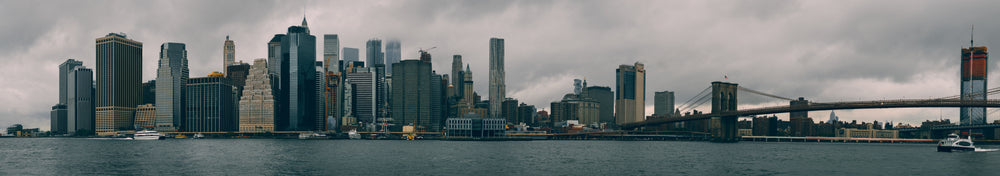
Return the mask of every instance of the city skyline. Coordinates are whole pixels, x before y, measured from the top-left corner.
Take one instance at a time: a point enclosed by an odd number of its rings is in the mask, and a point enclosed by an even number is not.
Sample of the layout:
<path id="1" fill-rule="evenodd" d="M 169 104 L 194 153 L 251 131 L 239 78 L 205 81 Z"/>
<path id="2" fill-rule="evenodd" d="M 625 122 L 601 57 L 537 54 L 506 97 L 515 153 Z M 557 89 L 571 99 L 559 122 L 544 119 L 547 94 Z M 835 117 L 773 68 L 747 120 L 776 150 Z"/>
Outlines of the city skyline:
<path id="1" fill-rule="evenodd" d="M 802 97 L 815 101 L 837 101 L 940 97 L 958 94 L 959 47 L 968 47 L 969 26 L 993 17 L 981 6 L 913 2 L 906 5 L 922 7 L 927 11 L 911 11 L 870 8 L 890 4 L 885 2 L 846 3 L 851 5 L 824 4 L 820 2 L 781 2 L 738 4 L 715 9 L 713 2 L 649 2 L 657 5 L 623 4 L 608 1 L 472 2 L 447 3 L 431 2 L 352 4 L 348 2 L 297 2 L 286 4 L 274 2 L 248 3 L 246 7 L 226 7 L 224 2 L 132 2 L 111 4 L 107 7 L 89 6 L 80 2 L 43 2 L 37 7 L 12 3 L 2 6 L 3 24 L 24 26 L 0 35 L 5 43 L 0 56 L 5 62 L 2 81 L 11 83 L 0 88 L 13 92 L 13 96 L 0 98 L 0 124 L 20 123 L 34 127 L 47 127 L 50 107 L 58 100 L 58 64 L 70 58 L 81 60 L 86 68 L 96 68 L 93 40 L 109 33 L 125 32 L 130 39 L 154 46 L 168 42 L 187 43 L 192 75 L 206 75 L 213 71 L 221 71 L 222 43 L 229 34 L 236 43 L 236 60 L 251 63 L 254 58 L 267 58 L 266 44 L 273 34 L 284 34 L 286 27 L 299 24 L 304 12 L 313 35 L 339 34 L 341 47 L 363 48 L 369 38 L 399 38 L 402 44 L 402 60 L 416 60 L 418 48 L 439 47 L 429 52 L 437 57 L 431 67 L 439 73 L 451 72 L 449 55 L 460 55 L 476 74 L 474 90 L 485 98 L 488 93 L 488 38 L 505 38 L 506 96 L 548 111 L 548 104 L 573 91 L 572 80 L 586 77 L 591 86 L 615 86 L 614 66 L 642 61 L 648 71 L 645 95 L 652 95 L 656 91 L 674 91 L 678 106 L 714 81 L 723 80 L 786 97 Z M 920 109 L 842 110 L 836 113 L 846 121 L 890 121 L 912 123 L 943 117 L 958 121 L 958 108 L 924 108 Z M 142 82 L 155 79 L 159 48 L 146 46 L 142 51 Z M 991 47 L 991 42 L 1000 38 L 992 33 L 1000 24 L 978 24 L 977 45 Z M 135 12 L 114 9 L 149 10 L 148 14 L 110 22 L 101 18 Z M 741 107 L 788 105 L 781 101 L 758 102 L 752 98 L 742 98 Z M 57 16 L 31 15 L 45 13 L 43 9 L 58 10 Z M 188 6 L 198 7 L 185 14 L 171 13 Z M 234 18 L 213 18 L 215 13 L 233 13 Z M 646 116 L 652 113 L 653 102 L 646 100 Z M 350 7 L 359 7 L 361 12 L 338 12 Z M 997 80 L 997 74 L 990 74 L 987 80 Z M 997 120 L 996 115 L 990 115 L 986 121 Z M 168 7 L 161 9 L 144 9 L 158 6 Z"/>

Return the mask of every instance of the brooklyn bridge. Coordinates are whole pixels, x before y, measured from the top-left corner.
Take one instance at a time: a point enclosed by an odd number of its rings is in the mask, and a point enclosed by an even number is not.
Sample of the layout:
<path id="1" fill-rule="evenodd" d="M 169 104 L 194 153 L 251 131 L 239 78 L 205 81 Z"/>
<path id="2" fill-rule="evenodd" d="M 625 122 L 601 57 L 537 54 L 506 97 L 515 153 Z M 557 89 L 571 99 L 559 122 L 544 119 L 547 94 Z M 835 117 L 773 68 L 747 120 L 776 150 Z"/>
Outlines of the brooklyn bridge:
<path id="1" fill-rule="evenodd" d="M 945 97 L 924 99 L 906 99 L 834 102 L 812 102 L 783 106 L 779 106 L 745 109 L 737 109 L 738 103 L 737 97 L 738 93 L 747 93 L 784 100 L 797 101 L 795 99 L 774 95 L 743 87 L 733 83 L 716 81 L 684 105 L 681 105 L 679 109 L 685 110 L 700 106 L 711 101 L 711 113 L 690 113 L 680 116 L 650 119 L 638 122 L 623 124 L 621 128 L 629 130 L 639 130 L 649 127 L 654 127 L 669 123 L 702 120 L 709 120 L 709 131 L 711 135 L 711 141 L 718 142 L 734 142 L 739 140 L 737 121 L 739 117 L 766 114 L 785 113 L 803 111 L 855 109 L 892 108 L 930 108 L 953 107 L 974 107 L 993 108 L 1000 107 L 1000 99 L 988 99 L 974 100 L 964 99 L 958 95 Z M 960 125 L 956 126 L 948 126 L 947 129 L 968 129 L 993 127 L 996 125 Z M 982 94 L 991 95 L 1000 93 L 1000 87 L 974 93 L 966 96 L 982 96 Z"/>

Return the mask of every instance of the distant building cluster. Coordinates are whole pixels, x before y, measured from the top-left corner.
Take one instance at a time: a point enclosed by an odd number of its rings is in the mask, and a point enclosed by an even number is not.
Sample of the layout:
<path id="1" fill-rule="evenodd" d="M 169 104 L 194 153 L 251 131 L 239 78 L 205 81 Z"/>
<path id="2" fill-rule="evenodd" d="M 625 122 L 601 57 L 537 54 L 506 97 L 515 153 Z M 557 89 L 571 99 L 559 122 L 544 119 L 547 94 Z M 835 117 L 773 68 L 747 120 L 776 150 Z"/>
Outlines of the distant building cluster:
<path id="1" fill-rule="evenodd" d="M 304 18 L 301 25 L 287 27 L 287 32 L 274 35 L 267 43 L 267 58 L 253 58 L 252 64 L 236 60 L 236 43 L 228 35 L 222 43 L 222 67 L 208 75 L 191 77 L 189 67 L 188 48 L 185 43 L 171 42 L 161 43 L 154 81 L 141 82 L 143 43 L 120 33 L 111 33 L 96 39 L 96 68 L 86 68 L 81 60 L 69 59 L 59 65 L 59 101 L 51 109 L 51 133 L 66 135 L 112 135 L 147 129 L 163 132 L 221 132 L 264 133 L 278 131 L 401 131 L 404 127 L 420 132 L 449 132 L 461 136 L 503 136 L 505 130 L 550 130 L 554 128 L 608 129 L 623 124 L 645 120 L 645 69 L 643 64 L 620 65 L 616 71 L 616 85 L 612 87 L 588 86 L 586 80 L 576 80 L 574 90 L 558 101 L 552 102 L 549 111 L 543 110 L 506 96 L 505 43 L 504 38 L 489 38 L 488 99 L 474 91 L 473 72 L 468 64 L 463 65 L 463 55 L 453 55 L 450 74 L 433 70 L 431 53 L 421 48 L 419 58 L 403 60 L 400 41 L 396 39 L 384 40 L 374 38 L 365 42 L 365 60 L 360 60 L 358 48 L 342 47 L 337 34 L 322 35 L 322 48 L 317 48 L 317 41 Z M 656 92 L 656 115 L 675 115 L 673 92 Z M 322 57 L 315 56 L 317 49 L 322 49 Z"/>

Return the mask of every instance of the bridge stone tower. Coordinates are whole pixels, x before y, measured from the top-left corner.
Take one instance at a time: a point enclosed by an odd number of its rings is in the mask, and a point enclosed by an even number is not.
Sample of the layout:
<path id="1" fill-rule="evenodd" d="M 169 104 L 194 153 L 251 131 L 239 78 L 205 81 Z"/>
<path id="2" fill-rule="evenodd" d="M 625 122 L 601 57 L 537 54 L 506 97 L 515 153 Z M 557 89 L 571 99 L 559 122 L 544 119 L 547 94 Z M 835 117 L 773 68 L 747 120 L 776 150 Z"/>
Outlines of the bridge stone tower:
<path id="1" fill-rule="evenodd" d="M 717 81 L 712 83 L 712 110 L 711 114 L 719 114 L 737 110 L 737 96 L 738 84 Z M 712 135 L 711 142 L 737 142 L 739 139 L 737 125 L 738 116 L 717 116 L 710 119 L 710 131 Z"/>

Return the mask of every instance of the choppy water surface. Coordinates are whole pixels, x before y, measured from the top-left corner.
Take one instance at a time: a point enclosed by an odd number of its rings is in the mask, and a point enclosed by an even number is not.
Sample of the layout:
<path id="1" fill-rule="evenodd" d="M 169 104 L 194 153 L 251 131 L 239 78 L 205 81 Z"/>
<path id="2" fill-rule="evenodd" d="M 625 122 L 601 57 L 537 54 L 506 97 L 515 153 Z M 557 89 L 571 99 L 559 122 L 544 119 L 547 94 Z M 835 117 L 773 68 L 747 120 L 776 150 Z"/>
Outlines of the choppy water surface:
<path id="1" fill-rule="evenodd" d="M 723 175 L 1000 175 L 1000 152 L 965 152 L 947 153 L 935 152 L 935 144 L 777 143 L 744 142 L 732 144 L 700 142 L 652 141 L 519 141 L 497 142 L 449 141 L 306 140 L 284 139 L 195 139 L 148 141 L 121 141 L 63 138 L 0 138 L 0 175 L 278 175 Z M 1000 146 L 980 146 L 986 148 L 1000 148 Z"/>

